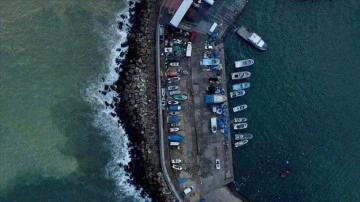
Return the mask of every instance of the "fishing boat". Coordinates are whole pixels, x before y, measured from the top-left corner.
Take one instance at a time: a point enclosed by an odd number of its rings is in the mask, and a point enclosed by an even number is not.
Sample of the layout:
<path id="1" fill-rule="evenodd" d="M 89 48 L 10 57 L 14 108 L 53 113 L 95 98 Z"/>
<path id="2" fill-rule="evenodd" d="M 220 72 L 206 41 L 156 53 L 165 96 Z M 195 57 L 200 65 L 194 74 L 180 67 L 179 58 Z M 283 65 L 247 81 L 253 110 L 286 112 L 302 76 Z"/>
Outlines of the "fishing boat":
<path id="1" fill-rule="evenodd" d="M 211 129 L 212 133 L 216 133 L 217 131 L 217 118 L 215 117 L 211 117 Z"/>
<path id="2" fill-rule="evenodd" d="M 172 132 L 176 132 L 180 130 L 178 127 L 173 127 L 175 128 L 169 128 L 169 131 Z"/>
<path id="3" fill-rule="evenodd" d="M 181 159 L 171 159 L 171 163 L 174 164 L 176 164 L 181 163 Z"/>
<path id="4" fill-rule="evenodd" d="M 231 73 L 232 80 L 236 80 L 243 79 L 247 78 L 251 76 L 251 73 L 247 71 L 240 71 L 242 72 L 237 72 Z M 175 78 L 177 77 L 172 77 Z"/>
<path id="5" fill-rule="evenodd" d="M 290 169 L 289 169 L 285 170 L 285 171 L 281 173 L 280 177 L 282 178 L 286 178 L 290 173 L 291 175 L 292 170 Z"/>
<path id="6" fill-rule="evenodd" d="M 246 60 L 235 61 L 235 68 L 239 68 L 253 65 L 254 64 L 254 60 L 252 59 L 244 59 Z"/>
<path id="7" fill-rule="evenodd" d="M 235 139 L 236 141 L 243 140 L 249 140 L 253 138 L 253 135 L 249 133 L 244 133 L 242 134 L 235 134 Z"/>
<path id="8" fill-rule="evenodd" d="M 239 35 L 247 41 L 257 48 L 261 50 L 267 50 L 268 46 L 265 42 L 266 41 L 263 41 L 261 37 L 257 35 L 254 31 L 249 28 L 245 27 L 246 26 L 242 26 L 236 31 L 238 35 Z"/>
<path id="9" fill-rule="evenodd" d="M 184 69 L 178 68 L 177 71 L 178 72 L 182 74 L 186 75 L 190 74 L 188 73 L 190 72 Z"/>
<path id="10" fill-rule="evenodd" d="M 170 127 L 177 127 L 181 125 L 181 123 L 179 122 L 175 123 L 170 123 Z"/>
<path id="11" fill-rule="evenodd" d="M 179 184 L 186 183 L 184 182 L 188 181 L 188 178 L 178 178 L 177 181 Z"/>
<path id="12" fill-rule="evenodd" d="M 169 136 L 169 140 L 172 141 L 176 141 L 177 142 L 183 140 L 184 136 L 177 134 L 173 134 Z"/>
<path id="13" fill-rule="evenodd" d="M 179 115 L 182 113 L 179 111 L 170 111 L 169 114 L 171 116 L 173 116 L 176 115 L 174 116 Z"/>
<path id="14" fill-rule="evenodd" d="M 234 143 L 235 147 L 239 147 L 245 145 L 247 143 L 248 143 L 249 140 L 242 140 Z"/>
<path id="15" fill-rule="evenodd" d="M 179 81 L 180 79 L 180 77 L 169 77 L 171 78 L 167 78 L 168 82 L 174 83 L 175 82 Z"/>
<path id="16" fill-rule="evenodd" d="M 169 100 L 168 103 L 170 105 L 178 105 L 179 103 L 179 101 L 171 100 Z"/>
<path id="17" fill-rule="evenodd" d="M 248 82 L 242 82 L 244 83 L 240 83 L 232 85 L 232 89 L 235 90 L 240 90 L 245 89 L 250 87 L 250 83 Z"/>
<path id="18" fill-rule="evenodd" d="M 246 123 L 235 123 L 237 124 L 233 124 L 234 131 L 235 130 L 244 129 L 248 127 L 248 124 Z"/>
<path id="19" fill-rule="evenodd" d="M 172 167 L 173 169 L 177 170 L 181 170 L 184 169 L 180 166 L 176 164 L 173 164 Z"/>
<path id="20" fill-rule="evenodd" d="M 175 70 L 169 70 L 166 72 L 166 76 L 170 77 L 174 77 L 178 76 L 178 72 Z"/>
<path id="21" fill-rule="evenodd" d="M 169 91 L 169 95 L 172 96 L 173 95 L 177 95 L 181 93 L 179 90 L 172 90 L 174 91 Z"/>
<path id="22" fill-rule="evenodd" d="M 183 94 L 178 94 L 180 95 L 175 95 L 172 97 L 176 100 L 185 100 L 189 97 L 188 96 Z"/>
<path id="23" fill-rule="evenodd" d="M 168 123 L 176 123 L 180 122 L 180 118 L 179 118 L 175 116 L 170 116 L 172 117 L 168 117 Z"/>
<path id="24" fill-rule="evenodd" d="M 168 91 L 177 90 L 179 89 L 179 86 L 167 86 L 166 88 Z"/>
<path id="25" fill-rule="evenodd" d="M 238 118 L 234 118 L 234 123 L 246 122 L 247 120 L 248 119 L 244 117 L 240 117 Z"/>
<path id="26" fill-rule="evenodd" d="M 233 108 L 233 112 L 238 112 L 246 109 L 249 107 L 245 104 L 241 105 L 240 105 Z"/>
<path id="27" fill-rule="evenodd" d="M 245 95 L 245 91 L 243 90 L 238 90 L 236 91 L 232 91 L 229 93 L 231 98 L 234 98 L 239 97 Z"/>

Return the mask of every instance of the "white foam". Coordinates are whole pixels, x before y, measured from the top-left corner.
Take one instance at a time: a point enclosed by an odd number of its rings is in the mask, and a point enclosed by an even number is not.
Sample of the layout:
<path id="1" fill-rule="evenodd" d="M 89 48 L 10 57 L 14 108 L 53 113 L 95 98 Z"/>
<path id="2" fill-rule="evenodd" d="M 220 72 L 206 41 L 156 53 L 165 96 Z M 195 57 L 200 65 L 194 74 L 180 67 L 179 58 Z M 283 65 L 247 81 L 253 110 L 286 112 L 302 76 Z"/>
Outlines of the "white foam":
<path id="1" fill-rule="evenodd" d="M 116 186 L 115 194 L 118 199 L 131 197 L 136 201 L 152 201 L 147 195 L 145 198 L 141 197 L 142 189 L 138 190 L 128 181 L 131 181 L 129 173 L 124 170 L 124 166 L 119 166 L 119 164 L 124 165 L 128 165 L 131 160 L 129 150 L 130 150 L 128 137 L 121 124 L 118 124 L 119 117 L 113 117 L 110 113 L 115 113 L 114 109 L 105 105 L 105 101 L 110 104 L 113 103 L 113 98 L 118 97 L 118 93 L 111 91 L 105 95 L 99 92 L 103 90 L 105 85 L 110 85 L 118 80 L 119 76 L 115 69 L 118 66 L 114 60 L 119 57 L 120 52 L 126 52 L 121 59 L 125 58 L 128 47 L 121 47 L 122 43 L 126 42 L 127 35 L 131 26 L 133 26 L 128 22 L 129 16 L 129 1 L 126 2 L 127 8 L 116 14 L 116 20 L 109 29 L 101 34 L 106 42 L 105 47 L 109 53 L 108 57 L 104 63 L 106 73 L 102 73 L 96 78 L 90 81 L 89 85 L 82 94 L 85 100 L 89 102 L 95 111 L 93 125 L 101 129 L 108 140 L 109 147 L 111 148 L 111 160 L 106 166 L 106 178 L 115 180 Z M 116 27 L 118 21 L 123 21 L 123 26 L 121 31 Z M 124 20 L 121 15 L 126 16 Z M 115 50 L 121 48 L 119 52 Z M 101 46 L 103 51 L 104 47 L 105 46 Z"/>

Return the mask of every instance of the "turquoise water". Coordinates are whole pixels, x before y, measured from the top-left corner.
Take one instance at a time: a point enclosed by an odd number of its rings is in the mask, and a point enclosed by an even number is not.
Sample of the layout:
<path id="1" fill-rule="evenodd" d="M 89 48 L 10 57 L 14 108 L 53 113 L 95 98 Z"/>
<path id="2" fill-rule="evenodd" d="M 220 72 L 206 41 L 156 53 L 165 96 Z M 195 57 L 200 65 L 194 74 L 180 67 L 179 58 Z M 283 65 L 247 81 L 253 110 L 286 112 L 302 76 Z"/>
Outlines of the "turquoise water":
<path id="1" fill-rule="evenodd" d="M 253 28 L 269 45 L 269 50 L 260 52 L 245 42 L 234 33 L 230 33 L 226 39 L 227 67 L 233 68 L 233 62 L 242 58 L 253 58 L 255 62 L 254 66 L 248 68 L 251 72 L 251 88 L 243 98 L 232 101 L 230 107 L 244 103 L 250 107 L 240 115 L 247 116 L 249 126 L 246 132 L 250 132 L 255 136 L 248 144 L 234 150 L 235 179 L 239 187 L 239 192 L 253 201 L 360 201 L 360 170 L 359 152 L 360 116 L 360 68 L 360 1 L 289 1 L 283 0 L 275 1 L 255 0 L 249 2 L 237 23 Z M 278 176 L 287 168 L 294 170 L 285 180 Z"/>
<path id="2" fill-rule="evenodd" d="M 112 60 L 113 50 L 123 37 L 116 29 L 116 14 L 125 8 L 125 1 L 108 0 L 104 1 L 51 1 L 31 0 L 25 1 L 0 1 L 0 39 L 1 43 L 0 54 L 1 67 L 0 92 L 0 126 L 0 201 L 115 201 L 140 201 L 134 187 L 127 182 L 129 178 L 115 163 L 125 163 L 129 160 L 124 132 L 121 127 L 117 127 L 116 120 L 111 122 L 101 99 L 96 93 L 103 87 L 102 78 L 106 81 L 117 78 L 108 70 Z"/>

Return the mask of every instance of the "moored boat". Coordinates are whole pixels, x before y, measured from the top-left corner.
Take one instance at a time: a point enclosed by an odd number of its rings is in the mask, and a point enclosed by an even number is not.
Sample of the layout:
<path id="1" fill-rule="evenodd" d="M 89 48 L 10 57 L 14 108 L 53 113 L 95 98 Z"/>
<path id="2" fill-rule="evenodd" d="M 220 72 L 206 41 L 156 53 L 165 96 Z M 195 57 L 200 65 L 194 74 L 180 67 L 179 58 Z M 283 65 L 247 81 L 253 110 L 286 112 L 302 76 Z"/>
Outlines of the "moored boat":
<path id="1" fill-rule="evenodd" d="M 168 92 L 170 96 L 175 95 L 177 95 L 181 93 L 179 90 L 172 90 L 174 91 L 170 91 Z"/>
<path id="2" fill-rule="evenodd" d="M 172 132 L 176 132 L 180 130 L 178 127 L 173 127 L 175 128 L 169 128 L 169 131 Z"/>
<path id="3" fill-rule="evenodd" d="M 248 119 L 244 117 L 240 117 L 238 118 L 234 118 L 234 123 L 246 122 L 247 120 Z"/>
<path id="4" fill-rule="evenodd" d="M 181 170 L 184 169 L 180 166 L 176 164 L 174 164 L 173 163 L 172 168 L 177 170 Z"/>
<path id="5" fill-rule="evenodd" d="M 243 79 L 247 78 L 251 76 L 251 73 L 248 71 L 240 71 L 242 72 L 237 72 L 231 73 L 232 80 L 236 80 Z M 175 78 L 177 77 L 172 77 Z"/>
<path id="6" fill-rule="evenodd" d="M 170 77 L 174 77 L 178 76 L 178 72 L 175 70 L 169 70 L 166 72 L 166 76 Z"/>
<path id="7" fill-rule="evenodd" d="M 167 86 L 166 88 L 168 91 L 177 90 L 179 89 L 179 86 Z"/>
<path id="8" fill-rule="evenodd" d="M 187 95 L 181 94 L 179 95 L 175 95 L 172 97 L 176 100 L 186 100 L 187 99 Z"/>
<path id="9" fill-rule="evenodd" d="M 169 136 L 169 140 L 172 141 L 178 142 L 179 141 L 183 140 L 184 136 L 177 134 L 173 134 Z"/>
<path id="10" fill-rule="evenodd" d="M 245 95 L 245 91 L 243 90 L 238 90 L 236 91 L 232 91 L 229 93 L 231 98 L 234 98 L 239 97 Z"/>
<path id="11" fill-rule="evenodd" d="M 179 101 L 171 100 L 169 100 L 168 103 L 170 105 L 178 105 L 179 103 Z"/>
<path id="12" fill-rule="evenodd" d="M 281 173 L 280 177 L 282 178 L 286 178 L 290 173 L 291 175 L 292 170 L 290 169 L 289 169 L 285 170 L 285 171 Z"/>
<path id="13" fill-rule="evenodd" d="M 234 131 L 235 130 L 244 129 L 248 127 L 248 124 L 246 123 L 235 123 L 237 124 L 233 124 Z"/>
<path id="14" fill-rule="evenodd" d="M 249 133 L 243 133 L 241 134 L 235 134 L 235 139 L 236 141 L 243 140 L 249 140 L 253 138 L 253 135 Z"/>
<path id="15" fill-rule="evenodd" d="M 245 89 L 250 87 L 250 83 L 248 82 L 242 82 L 244 83 L 240 83 L 232 85 L 232 89 L 235 90 L 240 90 Z"/>
<path id="16" fill-rule="evenodd" d="M 178 68 L 177 71 L 178 72 L 182 74 L 186 75 L 190 74 L 188 73 L 190 72 L 184 69 Z"/>
<path id="17" fill-rule="evenodd" d="M 235 61 L 235 68 L 239 68 L 253 65 L 254 64 L 254 60 L 252 59 L 244 59 L 246 60 Z"/>
<path id="18" fill-rule="evenodd" d="M 265 42 L 265 40 L 264 42 L 260 36 L 259 36 L 252 30 L 251 29 L 244 26 L 242 26 L 236 31 L 238 35 L 239 35 L 250 43 L 257 48 L 261 50 L 267 50 L 268 46 Z"/>
<path id="19" fill-rule="evenodd" d="M 245 104 L 244 104 L 237 106 L 233 108 L 233 112 L 238 112 L 246 109 L 249 107 Z"/>
<path id="20" fill-rule="evenodd" d="M 174 164 L 176 164 L 181 163 L 181 159 L 171 159 L 171 163 Z"/>
<path id="21" fill-rule="evenodd" d="M 234 143 L 235 147 L 239 147 L 245 145 L 247 143 L 248 143 L 249 140 L 242 140 Z"/>
<path id="22" fill-rule="evenodd" d="M 179 81 L 180 79 L 180 77 L 169 77 L 171 78 L 167 78 L 168 82 L 174 83 L 175 82 Z"/>

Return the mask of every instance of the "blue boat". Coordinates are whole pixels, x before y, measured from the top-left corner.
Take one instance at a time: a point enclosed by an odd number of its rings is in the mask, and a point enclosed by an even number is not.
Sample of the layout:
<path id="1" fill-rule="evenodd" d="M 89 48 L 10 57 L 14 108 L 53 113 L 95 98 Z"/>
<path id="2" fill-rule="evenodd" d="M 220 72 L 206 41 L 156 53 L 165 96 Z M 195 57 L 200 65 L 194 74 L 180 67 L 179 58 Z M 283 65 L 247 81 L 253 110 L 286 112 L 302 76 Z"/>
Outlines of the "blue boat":
<path id="1" fill-rule="evenodd" d="M 180 118 L 179 118 L 175 116 L 170 116 L 172 117 L 168 117 L 168 123 L 176 123 L 180 122 Z"/>
<path id="2" fill-rule="evenodd" d="M 173 134 L 169 136 L 169 140 L 172 141 L 181 141 L 184 137 L 181 135 L 177 134 Z"/>
<path id="3" fill-rule="evenodd" d="M 179 184 L 186 183 L 184 182 L 188 181 L 188 178 L 178 178 L 177 181 Z"/>

